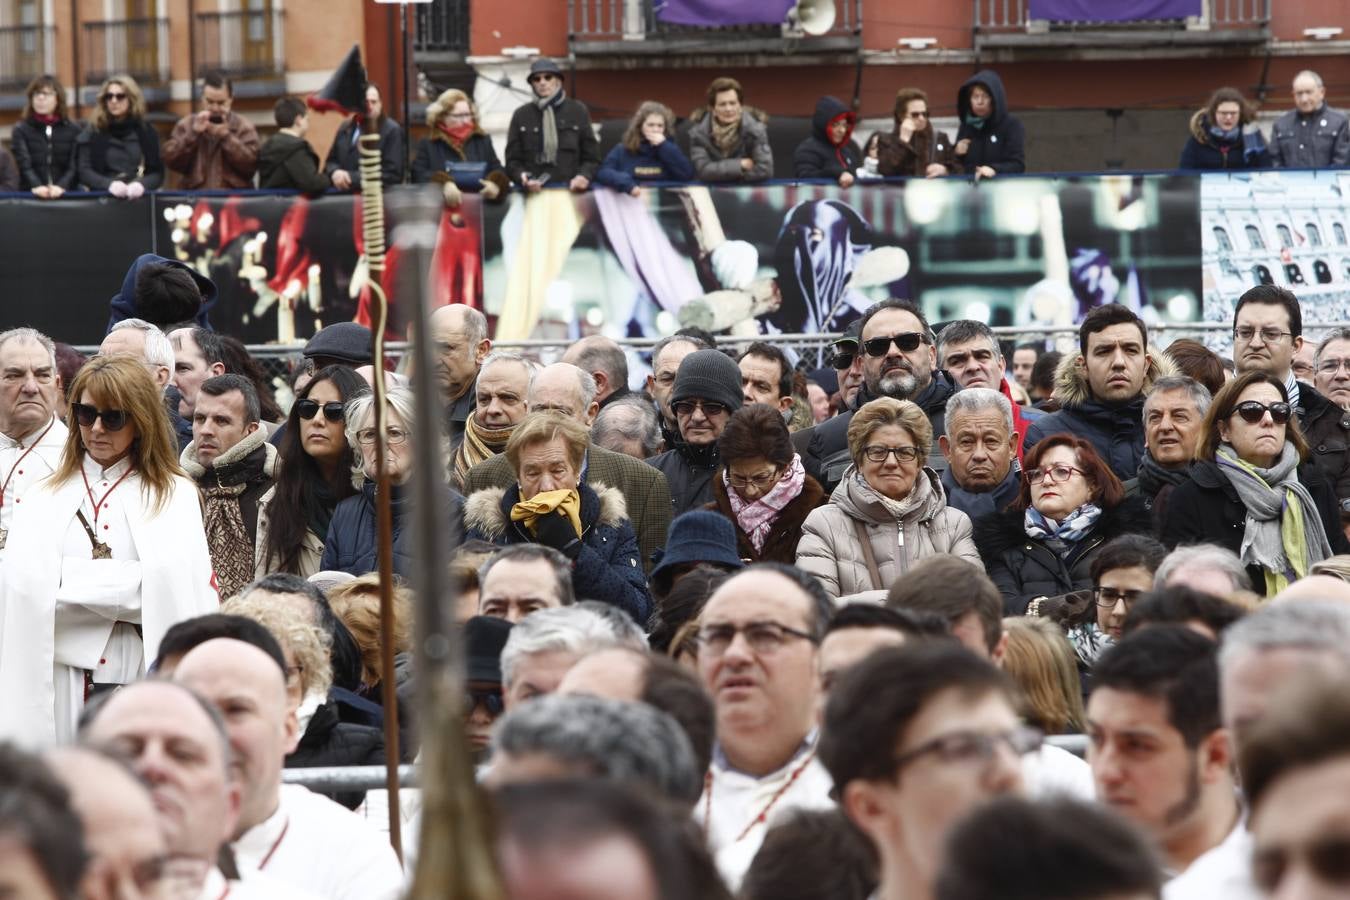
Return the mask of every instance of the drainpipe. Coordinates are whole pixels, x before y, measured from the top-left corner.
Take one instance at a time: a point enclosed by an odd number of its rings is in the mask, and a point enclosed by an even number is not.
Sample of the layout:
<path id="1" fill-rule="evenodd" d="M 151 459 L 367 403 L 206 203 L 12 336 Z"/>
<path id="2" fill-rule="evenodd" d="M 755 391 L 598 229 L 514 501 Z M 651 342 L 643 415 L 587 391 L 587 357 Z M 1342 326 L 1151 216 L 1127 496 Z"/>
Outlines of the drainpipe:
<path id="1" fill-rule="evenodd" d="M 76 120 L 82 119 L 81 88 L 81 59 L 79 43 L 79 36 L 81 29 L 78 10 L 78 0 L 70 0 L 71 28 L 72 41 L 71 41 L 73 73 L 74 113 L 71 119 Z"/>

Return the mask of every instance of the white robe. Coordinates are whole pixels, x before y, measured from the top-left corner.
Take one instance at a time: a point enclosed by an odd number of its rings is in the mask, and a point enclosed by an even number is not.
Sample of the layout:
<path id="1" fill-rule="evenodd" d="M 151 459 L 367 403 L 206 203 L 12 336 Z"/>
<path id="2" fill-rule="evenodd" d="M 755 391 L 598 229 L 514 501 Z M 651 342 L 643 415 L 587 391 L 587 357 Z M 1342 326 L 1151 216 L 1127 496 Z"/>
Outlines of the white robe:
<path id="1" fill-rule="evenodd" d="M 18 442 L 0 433 L 0 485 L 9 480 L 3 491 L 3 498 L 0 502 L 0 530 L 6 533 L 12 527 L 15 513 L 33 486 L 53 473 L 59 464 L 68 432 L 64 424 L 54 417 L 48 426 L 43 426 Z M 0 547 L 0 560 L 4 559 L 6 547 Z"/>
<path id="2" fill-rule="evenodd" d="M 30 490 L 17 510 L 8 539 L 0 601 L 0 696 L 5 697 L 5 713 L 0 718 L 0 735 L 31 747 L 71 740 L 82 703 L 83 669 L 92 670 L 96 681 L 118 684 L 135 678 L 154 657 L 165 631 L 179 621 L 218 610 L 219 602 L 204 533 L 197 487 L 185 477 L 175 476 L 163 507 L 155 511 L 134 471 L 104 500 L 105 493 L 125 470 L 125 462 L 104 470 L 86 457 L 85 479 L 77 477 L 57 485 L 48 480 Z M 90 540 L 75 516 L 81 509 L 93 527 L 92 505 L 102 500 L 96 531 L 112 549 L 112 559 L 93 560 Z"/>
<path id="3" fill-rule="evenodd" d="M 291 884 L 329 900 L 394 900 L 402 895 L 404 884 L 402 868 L 388 840 L 359 816 L 331 800 L 300 785 L 283 784 L 278 809 L 271 817 L 242 834 L 232 847 L 245 883 L 258 870 L 273 881 Z"/>

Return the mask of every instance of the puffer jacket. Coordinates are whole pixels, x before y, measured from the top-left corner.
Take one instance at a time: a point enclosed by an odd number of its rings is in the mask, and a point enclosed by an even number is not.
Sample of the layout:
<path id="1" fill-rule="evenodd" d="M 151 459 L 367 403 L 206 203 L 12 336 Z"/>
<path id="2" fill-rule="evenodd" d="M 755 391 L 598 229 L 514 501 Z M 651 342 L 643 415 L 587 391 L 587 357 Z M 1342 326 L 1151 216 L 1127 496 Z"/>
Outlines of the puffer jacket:
<path id="1" fill-rule="evenodd" d="M 1342 167 L 1350 165 L 1350 118 L 1343 112 L 1329 108 L 1324 102 L 1320 109 L 1307 116 L 1301 115 L 1296 109 L 1286 112 L 1273 124 L 1269 150 L 1272 166 L 1279 168 L 1315 168 Z"/>
<path id="2" fill-rule="evenodd" d="M 1175 373 L 1175 366 L 1164 353 L 1150 355 L 1141 392 L 1134 398 L 1122 404 L 1107 404 L 1094 399 L 1087 379 L 1086 370 L 1077 363 L 1077 355 L 1066 355 L 1057 368 L 1053 397 L 1062 404 L 1059 410 L 1030 423 L 1023 442 L 1024 455 L 1045 437 L 1066 432 L 1087 440 L 1122 482 L 1134 478 L 1144 454 L 1144 434 L 1142 412 L 1144 398 L 1158 379 Z"/>
<path id="3" fill-rule="evenodd" d="M 819 178 L 837 180 L 845 171 L 852 173 L 863 164 L 861 149 L 852 140 L 852 123 L 842 143 L 837 146 L 830 141 L 828 129 L 831 123 L 842 116 L 849 115 L 850 111 L 842 102 L 833 97 L 825 96 L 818 101 L 812 120 L 812 134 L 796 147 L 794 153 L 794 173 L 796 178 Z"/>
<path id="4" fill-rule="evenodd" d="M 736 520 L 727 491 L 720 471 L 712 478 L 713 501 L 704 508 L 720 513 L 732 522 L 737 535 L 737 555 L 750 562 L 778 562 L 790 565 L 794 564 L 804 522 L 810 513 L 827 502 L 827 498 L 819 483 L 807 474 L 800 494 L 785 506 L 771 524 L 770 531 L 761 551 L 756 552 L 749 537 Z"/>
<path id="5" fill-rule="evenodd" d="M 739 142 L 730 154 L 724 154 L 714 141 L 712 134 L 712 112 L 706 109 L 696 112 L 692 118 L 694 123 L 689 132 L 690 158 L 699 180 L 712 183 L 763 181 L 773 175 L 773 158 L 767 131 L 768 116 L 760 110 L 746 107 L 742 111 Z M 741 167 L 741 160 L 747 158 L 754 160 L 754 167 L 748 172 Z"/>
<path id="6" fill-rule="evenodd" d="M 284 769 L 385 765 L 385 747 L 382 730 L 376 727 L 341 721 L 336 704 L 331 699 L 319 706 L 310 720 L 295 750 L 285 757 Z M 365 790 L 350 791 L 320 792 L 349 809 L 357 809 L 365 797 Z"/>
<path id="7" fill-rule="evenodd" d="M 961 124 L 955 139 L 958 144 L 965 139 L 970 140 L 967 152 L 956 159 L 966 172 L 973 172 L 977 166 L 987 166 L 999 173 L 1022 173 L 1026 170 L 1024 148 L 1025 130 L 1019 119 L 1009 113 L 1005 90 L 999 75 L 991 70 L 984 70 L 969 78 L 958 91 L 957 111 Z M 969 95 L 976 85 L 982 85 L 992 96 L 993 109 L 981 128 L 976 128 L 966 121 L 971 114 Z"/>
<path id="8" fill-rule="evenodd" d="M 325 571 L 343 571 L 358 577 L 377 570 L 376 483 L 367 479 L 362 486 L 361 492 L 338 503 L 334 511 L 322 552 L 320 568 Z M 412 578 L 413 534 L 409 518 L 414 500 L 409 491 L 400 486 L 392 486 L 391 493 L 393 572 L 405 578 Z M 445 534 L 458 533 L 464 502 L 463 496 L 445 486 L 438 486 L 439 499 L 435 506 L 444 512 L 450 525 Z"/>
<path id="9" fill-rule="evenodd" d="M 644 570 L 639 561 L 636 536 L 628 517 L 623 493 L 614 488 L 597 484 L 595 489 L 584 483 L 577 487 L 581 498 L 582 548 L 573 563 L 573 585 L 577 598 L 609 603 L 628 613 L 638 623 L 645 624 L 652 610 Z M 535 542 L 535 538 L 523 523 L 510 521 L 510 511 L 520 499 L 519 484 L 506 488 L 489 488 L 473 493 L 464 504 L 465 540 L 479 539 L 500 546 Z"/>
<path id="10" fill-rule="evenodd" d="M 1190 136 L 1183 148 L 1178 167 L 1186 170 L 1207 169 L 1225 169 L 1232 170 L 1268 168 L 1272 162 L 1259 126 L 1254 122 L 1243 126 L 1239 139 L 1232 142 L 1222 142 L 1209 133 L 1209 122 L 1206 111 L 1202 109 L 1193 114 L 1190 123 Z"/>
<path id="11" fill-rule="evenodd" d="M 1102 545 L 1114 538 L 1126 534 L 1152 535 L 1152 518 L 1142 499 L 1136 496 L 1127 498 L 1115 507 L 1104 510 L 1092 529 L 1063 556 L 1041 541 L 1030 537 L 1025 532 L 1023 510 L 1008 510 L 980 518 L 974 525 L 974 538 L 988 574 L 1003 595 L 1005 615 L 1024 615 L 1030 601 L 1038 597 L 1052 597 L 1075 591 L 1092 589 L 1091 565 Z"/>
<path id="12" fill-rule="evenodd" d="M 982 562 L 972 536 L 972 522 L 964 513 L 947 506 L 938 474 L 925 466 L 914 486 L 922 500 L 900 520 L 895 517 L 878 494 L 863 482 L 851 466 L 827 503 L 812 512 L 805 521 L 795 565 L 816 577 L 829 595 L 842 602 L 859 595 L 871 593 L 876 599 L 919 561 L 936 554 L 952 554 L 978 565 Z M 882 583 L 873 584 L 855 523 L 862 523 L 869 538 Z"/>
<path id="13" fill-rule="evenodd" d="M 67 118 L 49 126 L 30 118 L 15 123 L 12 133 L 12 149 L 20 174 L 20 189 L 27 190 L 46 185 L 54 185 L 68 191 L 75 186 L 76 172 L 74 161 L 75 143 L 81 129 Z"/>

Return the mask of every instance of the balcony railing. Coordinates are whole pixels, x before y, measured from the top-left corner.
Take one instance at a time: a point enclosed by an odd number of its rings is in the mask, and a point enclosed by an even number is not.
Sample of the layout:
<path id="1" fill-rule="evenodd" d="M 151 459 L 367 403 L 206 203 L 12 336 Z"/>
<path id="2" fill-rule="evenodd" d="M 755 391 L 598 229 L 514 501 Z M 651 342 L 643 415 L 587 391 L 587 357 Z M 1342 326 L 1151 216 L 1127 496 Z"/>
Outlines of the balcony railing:
<path id="1" fill-rule="evenodd" d="M 1124 21 L 1056 21 L 1031 19 L 1029 8 L 1030 0 L 974 0 L 974 29 L 976 47 L 1085 47 L 1099 43 L 1111 46 L 1137 46 L 1157 44 L 1188 45 L 1261 42 L 1269 39 L 1272 0 L 1203 0 L 1199 17 Z"/>
<path id="2" fill-rule="evenodd" d="M 84 23 L 84 71 L 86 84 L 99 85 L 112 74 L 130 74 L 142 86 L 163 86 L 169 81 L 169 20 L 165 18 L 145 18 Z"/>
<path id="3" fill-rule="evenodd" d="M 51 26 L 33 25 L 0 27 L 0 91 L 18 91 L 24 89 L 32 79 L 53 68 L 50 57 L 54 44 L 55 29 Z"/>
<path id="4" fill-rule="evenodd" d="M 415 6 L 415 26 L 414 51 L 419 54 L 467 54 L 469 50 L 469 0 L 434 0 L 429 4 L 419 4 Z"/>
<path id="5" fill-rule="evenodd" d="M 283 10 L 273 9 L 197 13 L 194 34 L 198 75 L 215 69 L 234 79 L 258 78 L 282 75 L 285 71 Z"/>
<path id="6" fill-rule="evenodd" d="M 822 35 L 786 37 L 781 24 L 698 27 L 669 24 L 658 20 L 656 9 L 661 0 L 568 0 L 570 40 L 573 52 L 579 55 L 628 55 L 780 53 L 794 51 L 826 51 L 855 49 L 859 46 L 861 30 L 861 0 L 836 0 L 836 16 L 832 27 Z"/>

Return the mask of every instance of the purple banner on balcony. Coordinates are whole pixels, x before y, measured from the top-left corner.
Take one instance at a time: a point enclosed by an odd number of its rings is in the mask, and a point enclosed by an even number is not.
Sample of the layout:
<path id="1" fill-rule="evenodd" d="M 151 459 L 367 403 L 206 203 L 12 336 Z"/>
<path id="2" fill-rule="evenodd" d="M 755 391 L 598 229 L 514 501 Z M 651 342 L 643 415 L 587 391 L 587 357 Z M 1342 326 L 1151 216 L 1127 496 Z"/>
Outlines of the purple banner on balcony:
<path id="1" fill-rule="evenodd" d="M 1028 0 L 1028 17 L 1032 19 L 1058 21 L 1093 22 L 1116 22 L 1175 19 L 1202 15 L 1202 0 Z"/>
<path id="2" fill-rule="evenodd" d="M 753 24 L 776 24 L 784 21 L 788 12 L 795 4 L 794 0 L 663 0 L 657 0 L 656 17 L 660 22 L 679 25 L 714 27 Z"/>

